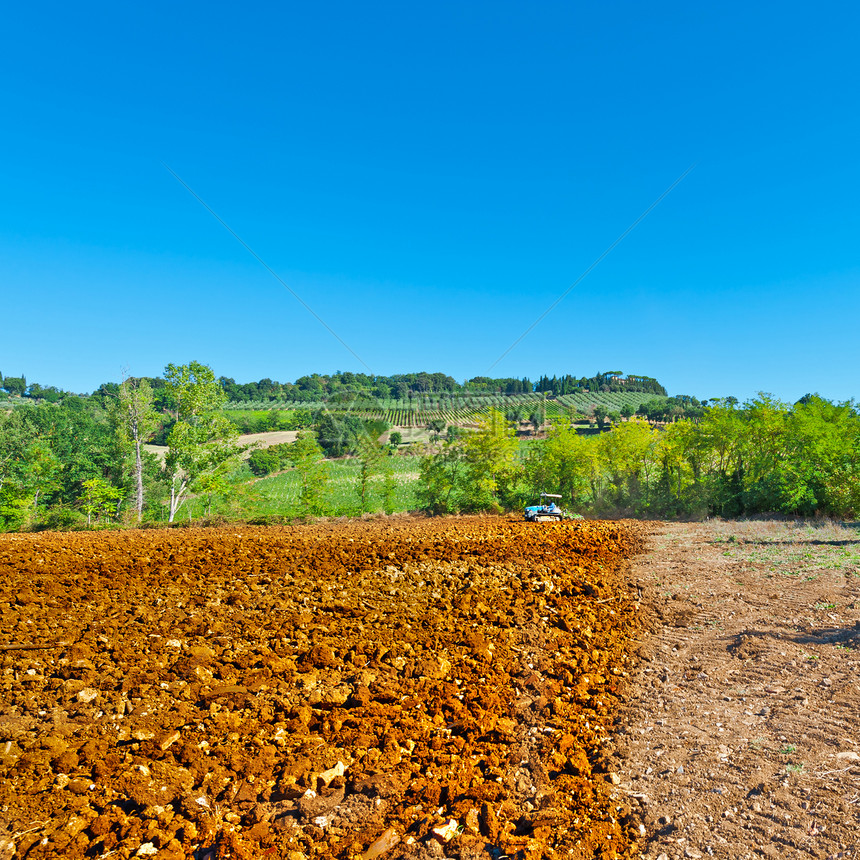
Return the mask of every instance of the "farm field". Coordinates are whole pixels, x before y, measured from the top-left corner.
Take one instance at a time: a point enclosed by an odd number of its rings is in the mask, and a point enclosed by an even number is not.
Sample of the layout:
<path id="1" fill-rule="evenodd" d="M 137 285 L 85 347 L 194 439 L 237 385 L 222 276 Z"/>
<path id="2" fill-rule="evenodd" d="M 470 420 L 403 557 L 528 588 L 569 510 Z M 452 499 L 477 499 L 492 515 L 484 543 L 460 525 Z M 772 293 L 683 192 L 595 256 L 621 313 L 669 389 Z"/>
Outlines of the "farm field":
<path id="1" fill-rule="evenodd" d="M 258 480 L 254 486 L 256 498 L 253 509 L 256 515 L 273 515 L 284 514 L 300 516 L 305 512 L 300 502 L 300 475 L 292 470 Z M 325 492 L 329 508 L 335 516 L 355 515 L 361 514 L 361 502 L 358 487 L 359 461 L 351 458 L 325 461 L 330 478 Z M 384 463 L 392 479 L 391 509 L 397 513 L 419 508 L 416 495 L 419 463 L 419 458 L 403 456 L 387 458 Z M 384 476 L 380 474 L 371 479 L 367 507 L 372 511 L 382 511 L 384 504 Z"/>
<path id="2" fill-rule="evenodd" d="M 545 404 L 547 419 L 564 417 L 572 407 L 584 415 L 600 404 L 610 411 L 619 411 L 625 404 L 634 408 L 649 400 L 665 400 L 665 397 L 639 392 L 588 392 L 545 400 L 542 394 L 449 396 L 430 395 L 404 400 L 363 400 L 347 406 L 320 401 L 307 403 L 291 401 L 260 401 L 232 402 L 224 408 L 224 413 L 238 419 L 244 415 L 262 419 L 272 411 L 308 410 L 312 412 L 323 409 L 335 413 L 347 413 L 360 418 L 383 420 L 393 425 L 408 428 L 425 426 L 430 420 L 441 419 L 451 424 L 464 426 L 474 424 L 487 416 L 491 407 L 503 412 L 516 406 L 522 409 L 526 418 L 531 410 Z"/>
<path id="3" fill-rule="evenodd" d="M 403 856 L 634 857 L 639 830 L 635 811 L 618 794 L 609 745 L 641 607 L 627 559 L 642 548 L 641 526 L 603 522 L 534 526 L 503 517 L 463 517 L 434 520 L 407 518 L 286 528 L 248 527 L 1 536 L 2 695 L 0 707 L 0 851 L 26 858 L 120 856 L 289 858 Z"/>
<path id="4" fill-rule="evenodd" d="M 245 520 L 254 520 L 267 517 L 284 517 L 303 518 L 307 516 L 307 510 L 300 500 L 301 478 L 297 470 L 292 469 L 251 480 L 250 472 L 239 472 L 232 492 L 225 497 L 216 498 L 210 510 L 208 497 L 203 494 L 191 497 L 182 503 L 177 514 L 177 522 L 198 522 L 211 515 L 236 516 L 238 511 Z M 417 498 L 419 458 L 411 456 L 386 457 L 383 463 L 388 472 L 376 474 L 369 482 L 366 503 L 367 512 L 382 512 L 388 503 L 390 512 L 404 512 L 419 509 Z M 352 457 L 323 461 L 328 477 L 324 498 L 326 509 L 331 516 L 358 516 L 362 514 L 359 484 L 360 462 Z M 386 474 L 390 476 L 390 494 L 386 500 Z"/>

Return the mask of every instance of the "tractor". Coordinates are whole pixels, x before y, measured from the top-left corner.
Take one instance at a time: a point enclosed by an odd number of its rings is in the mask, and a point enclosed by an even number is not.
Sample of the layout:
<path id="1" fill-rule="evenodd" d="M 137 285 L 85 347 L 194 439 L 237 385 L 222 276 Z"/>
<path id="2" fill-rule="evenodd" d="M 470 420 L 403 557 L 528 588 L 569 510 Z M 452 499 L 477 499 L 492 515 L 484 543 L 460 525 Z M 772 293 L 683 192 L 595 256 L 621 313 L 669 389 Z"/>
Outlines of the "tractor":
<path id="1" fill-rule="evenodd" d="M 557 494 L 541 493 L 541 504 L 525 507 L 525 520 L 532 522 L 540 522 L 556 520 L 561 521 L 564 515 L 562 510 L 555 500 L 559 500 L 563 497 Z"/>

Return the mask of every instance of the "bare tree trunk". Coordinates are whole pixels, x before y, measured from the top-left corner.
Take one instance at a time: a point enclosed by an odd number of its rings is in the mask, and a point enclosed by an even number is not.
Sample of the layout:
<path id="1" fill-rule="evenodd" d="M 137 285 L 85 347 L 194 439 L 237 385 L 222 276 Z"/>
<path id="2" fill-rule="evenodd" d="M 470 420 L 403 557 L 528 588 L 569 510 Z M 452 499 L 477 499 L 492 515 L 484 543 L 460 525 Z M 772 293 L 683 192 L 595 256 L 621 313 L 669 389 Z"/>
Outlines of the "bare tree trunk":
<path id="1" fill-rule="evenodd" d="M 185 493 L 188 487 L 188 480 L 187 476 L 183 474 L 181 478 L 174 474 L 171 481 L 169 523 L 173 523 Z"/>
<path id="2" fill-rule="evenodd" d="M 141 523 L 144 502 L 143 469 L 141 447 L 141 441 L 138 433 L 136 434 L 135 443 L 135 466 L 136 498 L 135 505 L 137 513 L 137 520 Z"/>

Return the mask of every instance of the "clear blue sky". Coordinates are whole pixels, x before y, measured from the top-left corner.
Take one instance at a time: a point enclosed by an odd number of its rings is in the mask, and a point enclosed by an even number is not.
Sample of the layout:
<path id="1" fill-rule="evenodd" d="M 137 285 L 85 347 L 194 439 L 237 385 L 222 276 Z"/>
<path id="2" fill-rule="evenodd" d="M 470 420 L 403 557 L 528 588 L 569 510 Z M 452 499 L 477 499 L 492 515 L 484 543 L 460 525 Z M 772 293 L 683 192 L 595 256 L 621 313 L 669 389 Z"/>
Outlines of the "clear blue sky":
<path id="1" fill-rule="evenodd" d="M 790 401 L 811 390 L 839 400 L 860 396 L 857 375 L 860 308 L 860 67 L 856 61 L 860 8 L 855 3 L 492 2 L 32 4 L 7 6 L 0 41 L 3 132 L 0 136 L 0 372 L 83 392 L 128 373 L 157 376 L 166 364 L 198 359 L 241 382 L 267 377 L 287 381 L 311 371 L 443 371 L 457 378 L 616 370 L 654 375 L 673 393 L 746 398 L 763 389 Z M 696 168 L 491 372 L 492 364 L 691 163 Z M 173 178 L 163 163 L 177 173 L 361 358 L 357 360 Z"/>

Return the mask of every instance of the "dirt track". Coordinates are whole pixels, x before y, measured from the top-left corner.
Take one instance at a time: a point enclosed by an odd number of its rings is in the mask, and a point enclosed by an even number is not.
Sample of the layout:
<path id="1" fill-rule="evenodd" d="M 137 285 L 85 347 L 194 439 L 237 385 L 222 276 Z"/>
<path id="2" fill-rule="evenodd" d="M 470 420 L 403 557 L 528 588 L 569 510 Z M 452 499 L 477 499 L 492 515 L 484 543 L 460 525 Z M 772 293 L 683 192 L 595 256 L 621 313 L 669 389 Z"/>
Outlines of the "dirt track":
<path id="1" fill-rule="evenodd" d="M 628 556 L 641 548 L 640 529 L 614 522 L 535 526 L 501 518 L 455 518 L 438 521 L 407 519 L 274 529 L 240 528 L 0 537 L 2 697 L 0 714 L 0 858 L 110 856 L 303 858 L 312 856 L 607 857 L 637 856 L 638 806 L 619 796 L 610 736 L 621 684 L 629 666 L 628 647 L 639 617 L 637 585 L 628 578 Z"/>

